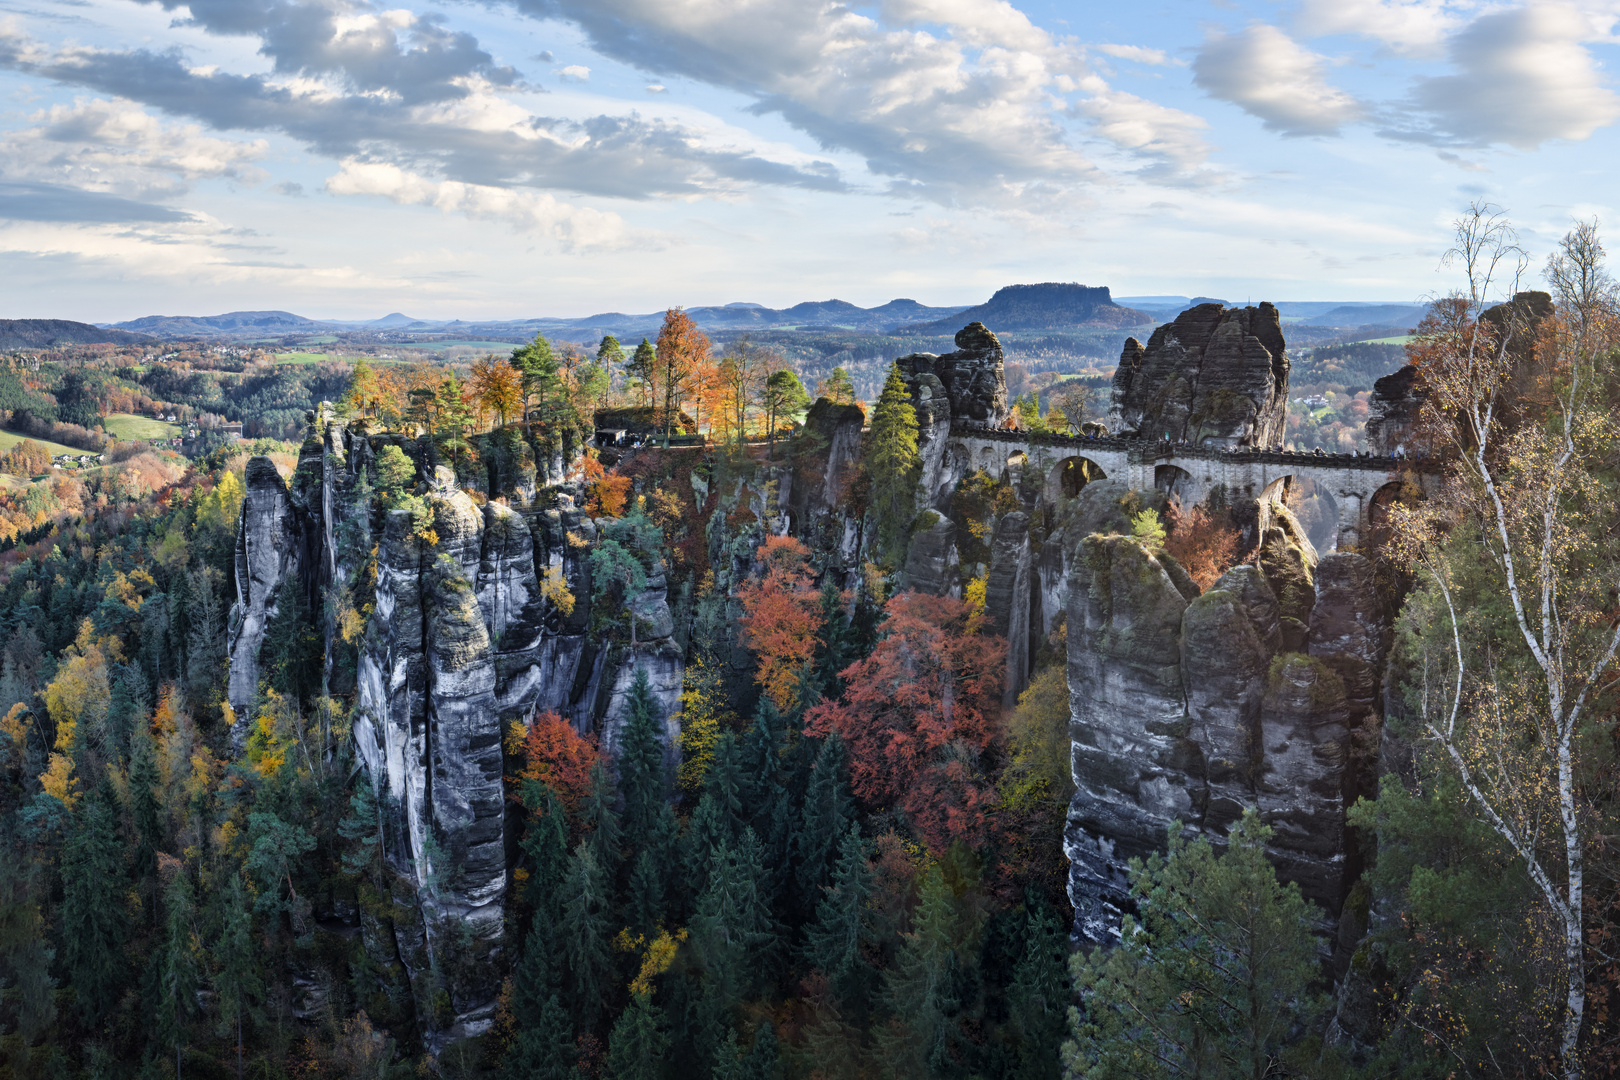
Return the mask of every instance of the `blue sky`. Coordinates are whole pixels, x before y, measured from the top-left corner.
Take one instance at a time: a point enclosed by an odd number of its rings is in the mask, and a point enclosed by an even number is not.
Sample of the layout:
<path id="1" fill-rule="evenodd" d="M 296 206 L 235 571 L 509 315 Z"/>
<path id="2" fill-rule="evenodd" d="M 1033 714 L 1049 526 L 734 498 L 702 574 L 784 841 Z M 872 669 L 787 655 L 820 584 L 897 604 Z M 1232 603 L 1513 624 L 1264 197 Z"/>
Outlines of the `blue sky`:
<path id="1" fill-rule="evenodd" d="M 487 318 L 634 311 L 745 300 L 774 305 L 836 297 L 871 306 L 902 295 L 930 304 L 978 303 L 1001 284 L 1053 280 L 1112 286 L 1116 295 L 1202 294 L 1234 299 L 1418 300 L 1454 284 L 1440 264 L 1451 219 L 1475 198 L 1505 206 L 1538 262 L 1575 216 L 1612 221 L 1620 99 L 1613 84 L 1620 0 L 1514 5 L 1407 0 L 1098 4 L 1035 0 L 903 0 L 842 4 L 797 0 L 201 0 L 0 0 L 0 317 L 113 318 L 278 307 L 317 317 Z"/>

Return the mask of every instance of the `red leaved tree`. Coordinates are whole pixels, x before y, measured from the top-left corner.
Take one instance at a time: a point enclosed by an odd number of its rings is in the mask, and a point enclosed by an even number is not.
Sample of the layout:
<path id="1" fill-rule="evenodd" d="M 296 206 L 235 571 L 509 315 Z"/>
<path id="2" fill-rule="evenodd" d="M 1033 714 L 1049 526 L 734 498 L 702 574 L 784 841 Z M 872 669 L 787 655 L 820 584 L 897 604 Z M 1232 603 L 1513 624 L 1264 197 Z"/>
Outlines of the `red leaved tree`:
<path id="1" fill-rule="evenodd" d="M 580 736 L 570 724 L 553 711 L 546 710 L 538 713 L 528 728 L 522 751 L 524 764 L 519 774 L 520 780 L 540 780 L 551 787 L 569 814 L 573 814 L 591 787 L 591 772 L 600 755 L 595 740 Z"/>
<path id="2" fill-rule="evenodd" d="M 940 854 L 957 839 L 977 847 L 989 829 L 988 812 L 998 796 L 979 761 L 1000 738 L 1000 701 L 1006 657 L 1006 640 L 980 633 L 984 619 L 961 600 L 906 592 L 886 604 L 885 636 L 869 656 L 841 672 L 849 687 L 840 703 L 821 703 L 809 713 L 809 731 L 822 736 L 835 729 L 847 746 L 854 790 L 870 807 L 896 806 L 903 810 L 933 853 Z"/>
<path id="3" fill-rule="evenodd" d="M 762 576 L 743 585 L 738 594 L 746 615 L 740 619 L 746 645 L 761 658 L 755 679 L 776 705 L 785 710 L 793 705 L 804 671 L 812 662 L 823 621 L 820 599 L 808 563 L 809 549 L 798 540 L 783 536 L 769 536 L 756 553 L 763 570 Z"/>

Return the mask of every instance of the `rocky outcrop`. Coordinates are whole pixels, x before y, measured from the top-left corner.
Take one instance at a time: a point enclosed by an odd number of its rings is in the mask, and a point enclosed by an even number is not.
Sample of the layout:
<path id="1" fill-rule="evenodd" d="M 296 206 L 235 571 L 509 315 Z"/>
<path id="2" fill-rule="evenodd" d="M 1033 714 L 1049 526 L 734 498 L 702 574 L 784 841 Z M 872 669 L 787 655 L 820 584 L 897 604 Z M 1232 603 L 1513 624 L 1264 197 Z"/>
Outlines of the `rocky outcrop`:
<path id="1" fill-rule="evenodd" d="M 1260 565 L 1231 569 L 1202 595 L 1167 555 L 1156 554 L 1119 530 L 1134 493 L 1122 496 L 1100 483 L 1082 491 L 1064 548 L 1069 591 L 1068 636 L 1075 793 L 1065 838 L 1077 935 L 1100 944 L 1117 934 L 1118 916 L 1130 906 L 1125 869 L 1130 858 L 1160 847 L 1172 821 L 1218 840 L 1246 808 L 1255 808 L 1274 831 L 1269 852 L 1283 879 L 1295 881 L 1325 912 L 1324 933 L 1335 928 L 1353 869 L 1345 836 L 1345 810 L 1370 766 L 1354 760 L 1351 734 L 1356 725 L 1376 726 L 1377 673 L 1388 647 L 1388 633 L 1374 602 L 1371 565 L 1363 556 L 1339 552 L 1317 563 L 1283 515 L 1272 524 Z"/>
<path id="2" fill-rule="evenodd" d="M 1134 338 L 1126 341 L 1113 383 L 1109 430 L 1136 433 L 1143 437 L 1216 446 L 1271 446 L 1283 440 L 1286 419 L 1289 361 L 1277 311 L 1270 303 L 1236 310 L 1212 302 L 1187 309 L 1172 322 L 1156 329 L 1145 346 Z"/>
<path id="3" fill-rule="evenodd" d="M 955 542 L 956 526 L 953 520 L 934 511 L 925 511 L 910 540 L 902 576 L 903 587 L 934 595 L 960 595 L 961 585 L 958 572 L 959 558 Z"/>
<path id="4" fill-rule="evenodd" d="M 1427 395 L 1415 365 L 1408 364 L 1397 371 L 1375 381 L 1368 402 L 1369 414 L 1365 424 L 1365 436 L 1371 452 L 1378 455 L 1410 456 L 1419 446 L 1415 437 L 1420 412 Z"/>
<path id="5" fill-rule="evenodd" d="M 239 721 L 232 740 L 239 747 L 245 738 L 245 724 L 259 689 L 259 656 L 268 622 L 276 615 L 278 596 L 285 581 L 297 581 L 305 568 L 302 556 L 307 528 L 294 509 L 287 488 L 274 464 L 266 457 L 252 457 L 245 466 L 245 490 L 235 554 L 236 600 L 231 610 L 227 643 L 230 660 L 228 699 Z"/>
<path id="6" fill-rule="evenodd" d="M 1003 703 L 1010 708 L 1028 684 L 1030 669 L 1031 564 L 1030 519 L 1026 513 L 1014 512 L 1006 515 L 998 522 L 991 548 L 991 560 L 987 575 L 985 611 L 994 633 L 1006 639 L 1008 644 Z"/>
<path id="7" fill-rule="evenodd" d="M 1072 717 L 1074 794 L 1065 835 L 1065 852 L 1071 861 L 1069 892 L 1075 911 L 1075 930 L 1083 939 L 1100 943 L 1117 938 L 1119 917 L 1129 904 L 1127 860 L 1163 848 L 1170 821 L 1193 818 L 1202 794 L 1193 778 L 1203 773 L 1200 747 L 1191 739 L 1183 696 L 1180 639 L 1186 600 L 1152 553 L 1131 537 L 1093 533 L 1064 551 L 1070 582 L 1068 612 L 1068 676 Z"/>

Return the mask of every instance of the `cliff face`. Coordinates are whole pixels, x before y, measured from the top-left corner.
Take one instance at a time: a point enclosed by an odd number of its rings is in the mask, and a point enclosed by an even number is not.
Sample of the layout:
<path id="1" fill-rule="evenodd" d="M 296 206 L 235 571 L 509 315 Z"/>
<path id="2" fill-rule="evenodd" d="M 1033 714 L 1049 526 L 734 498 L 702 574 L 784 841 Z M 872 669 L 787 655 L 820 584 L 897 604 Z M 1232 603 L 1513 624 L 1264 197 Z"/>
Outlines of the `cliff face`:
<path id="1" fill-rule="evenodd" d="M 1281 441 L 1285 430 L 1289 363 L 1278 313 L 1271 303 L 1239 309 L 1209 302 L 1183 311 L 1174 321 L 1156 328 L 1145 346 L 1132 337 L 1126 341 L 1113 383 L 1110 431 L 1139 433 L 1142 437 L 1217 446 L 1270 446 Z"/>
<path id="2" fill-rule="evenodd" d="M 589 549 L 599 529 L 561 492 L 550 510 L 478 501 L 444 465 L 423 476 L 415 491 L 427 513 L 373 507 L 364 478 L 383 438 L 352 431 L 325 411 L 314 418 L 290 484 L 267 458 L 250 459 L 237 550 L 238 599 L 231 616 L 229 688 L 241 745 L 257 695 L 266 625 L 277 615 L 277 597 L 298 591 L 325 632 L 328 687 L 357 689 L 352 717 L 356 752 L 377 795 L 394 903 L 392 917 L 369 915 L 361 929 L 368 951 L 383 968 L 402 967 L 412 989 L 418 1021 L 433 1046 L 488 1030 L 494 1013 L 508 871 L 502 726 L 552 708 L 612 749 L 625 720 L 625 697 L 637 667 L 645 668 L 664 713 L 672 765 L 683 667 L 661 567 L 654 565 L 645 590 L 628 603 L 639 619 L 635 650 L 591 640 Z M 552 570 L 578 602 L 566 617 L 543 597 L 541 581 Z M 340 625 L 338 606 L 344 595 L 373 608 L 358 635 Z M 493 470 L 492 485 L 520 496 L 530 470 Z M 362 597 L 353 595 L 373 545 L 375 582 Z M 433 1002 L 441 990 L 452 1002 L 449 1016 Z"/>
<path id="3" fill-rule="evenodd" d="M 1290 594 L 1291 608 L 1279 602 L 1273 581 L 1297 582 L 1249 565 L 1232 569 L 1201 596 L 1190 583 L 1178 585 L 1175 565 L 1130 537 L 1092 532 L 1064 548 L 1070 588 L 1068 644 L 1076 791 L 1066 838 L 1077 933 L 1094 942 L 1110 941 L 1129 902 L 1125 872 L 1128 859 L 1162 847 L 1172 819 L 1218 840 L 1246 807 L 1256 807 L 1274 833 L 1269 852 L 1283 879 L 1295 881 L 1335 924 L 1348 886 L 1344 810 L 1367 781 L 1370 764 L 1351 759 L 1352 731 L 1377 732 L 1376 680 L 1371 678 L 1388 647 L 1388 632 L 1371 585 L 1371 565 L 1357 553 L 1329 554 L 1316 569 L 1323 599 Z M 1289 647 L 1286 610 L 1306 618 L 1298 649 Z"/>

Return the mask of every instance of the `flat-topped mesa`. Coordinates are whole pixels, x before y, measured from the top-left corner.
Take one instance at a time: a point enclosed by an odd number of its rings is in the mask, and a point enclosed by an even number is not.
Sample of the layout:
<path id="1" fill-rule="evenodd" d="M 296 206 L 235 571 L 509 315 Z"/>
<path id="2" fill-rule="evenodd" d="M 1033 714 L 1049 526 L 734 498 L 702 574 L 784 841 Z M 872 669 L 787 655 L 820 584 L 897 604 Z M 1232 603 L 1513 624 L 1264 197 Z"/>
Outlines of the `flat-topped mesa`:
<path id="1" fill-rule="evenodd" d="M 1275 446 L 1285 437 L 1289 363 L 1277 308 L 1265 301 L 1256 307 L 1226 308 L 1217 303 L 1200 304 L 1181 313 L 1173 322 L 1157 327 L 1145 346 L 1133 337 L 1126 341 L 1114 380 L 1109 430 L 1151 438 L 1213 446 Z"/>

